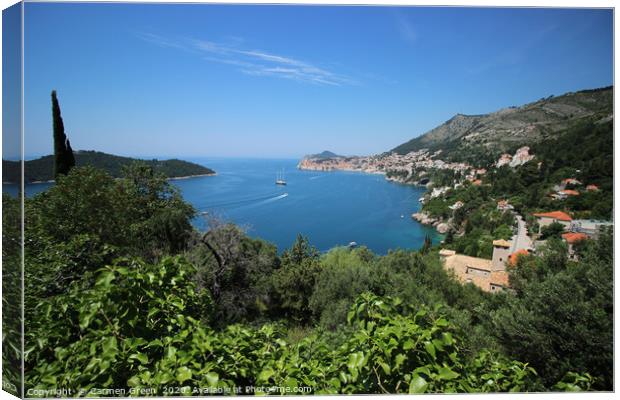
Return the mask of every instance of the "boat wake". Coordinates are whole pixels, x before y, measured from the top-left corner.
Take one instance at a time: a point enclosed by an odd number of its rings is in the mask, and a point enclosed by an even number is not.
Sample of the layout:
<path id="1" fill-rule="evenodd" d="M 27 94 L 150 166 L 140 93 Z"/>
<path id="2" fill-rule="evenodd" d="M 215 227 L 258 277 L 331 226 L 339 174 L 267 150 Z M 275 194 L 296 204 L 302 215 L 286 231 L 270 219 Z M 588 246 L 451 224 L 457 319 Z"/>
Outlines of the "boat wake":
<path id="1" fill-rule="evenodd" d="M 264 204 L 273 202 L 287 197 L 288 195 L 288 193 L 284 193 L 280 195 L 269 199 L 264 200 L 256 204 Z"/>
<path id="2" fill-rule="evenodd" d="M 288 193 L 275 192 L 274 194 L 273 192 L 269 194 L 244 198 L 240 198 L 229 201 L 211 204 L 200 208 L 202 209 L 201 214 L 205 213 L 209 210 L 216 209 L 229 208 L 233 208 L 250 205 L 255 205 L 267 203 L 281 199 L 287 197 Z"/>

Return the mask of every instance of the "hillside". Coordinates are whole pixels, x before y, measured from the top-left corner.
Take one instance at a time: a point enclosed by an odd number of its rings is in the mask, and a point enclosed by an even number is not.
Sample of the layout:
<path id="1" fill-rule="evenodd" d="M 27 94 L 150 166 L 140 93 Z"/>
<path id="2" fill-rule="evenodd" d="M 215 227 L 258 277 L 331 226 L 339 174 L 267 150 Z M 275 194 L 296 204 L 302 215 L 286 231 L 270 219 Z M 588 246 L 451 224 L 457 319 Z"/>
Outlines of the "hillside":
<path id="1" fill-rule="evenodd" d="M 426 148 L 432 151 L 443 150 L 442 158 L 453 161 L 471 161 L 475 159 L 493 159 L 500 153 L 512 151 L 518 147 L 556 138 L 559 133 L 585 120 L 595 121 L 611 119 L 613 112 L 613 87 L 602 88 L 568 93 L 555 97 L 551 96 L 519 107 L 511 107 L 488 114 L 480 115 L 466 115 L 458 114 L 441 125 L 424 134 L 398 146 L 391 151 L 402 154 Z"/>
<path id="2" fill-rule="evenodd" d="M 344 157 L 345 156 L 338 155 L 330 151 L 324 150 L 326 151 L 321 152 L 321 153 L 309 155 L 305 156 L 305 158 L 321 159 L 325 159 L 334 158 Z"/>
<path id="3" fill-rule="evenodd" d="M 210 169 L 197 164 L 177 159 L 163 160 L 139 160 L 134 158 L 118 156 L 96 151 L 76 151 L 74 154 L 77 166 L 81 166 L 90 165 L 105 170 L 114 177 L 121 176 L 122 167 L 136 161 L 143 161 L 154 168 L 155 170 L 164 174 L 170 178 L 198 175 L 214 174 L 215 172 Z M 53 163 L 54 159 L 53 155 L 49 155 L 33 160 L 25 161 L 25 182 L 42 181 L 53 180 Z M 3 160 L 3 183 L 13 183 L 18 181 L 20 171 L 19 166 L 19 162 Z"/>

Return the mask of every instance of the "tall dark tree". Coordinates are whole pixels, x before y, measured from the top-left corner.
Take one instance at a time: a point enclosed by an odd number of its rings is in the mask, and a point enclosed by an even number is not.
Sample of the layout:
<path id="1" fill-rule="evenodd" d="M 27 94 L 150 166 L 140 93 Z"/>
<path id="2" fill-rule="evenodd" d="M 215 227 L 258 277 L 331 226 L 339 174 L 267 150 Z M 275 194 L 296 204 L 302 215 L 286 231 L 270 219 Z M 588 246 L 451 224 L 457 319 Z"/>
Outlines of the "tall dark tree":
<path id="1" fill-rule="evenodd" d="M 425 238 L 424 243 L 421 249 L 420 248 L 420 253 L 424 254 L 428 253 L 428 252 L 432 246 L 432 239 L 429 237 L 431 236 L 426 235 Z"/>
<path id="2" fill-rule="evenodd" d="M 54 143 L 54 176 L 57 178 L 59 174 L 66 175 L 73 166 L 75 166 L 75 159 L 69 141 L 66 136 L 64 126 L 58 101 L 56 92 L 54 89 L 51 94 L 52 100 L 53 133 Z"/>

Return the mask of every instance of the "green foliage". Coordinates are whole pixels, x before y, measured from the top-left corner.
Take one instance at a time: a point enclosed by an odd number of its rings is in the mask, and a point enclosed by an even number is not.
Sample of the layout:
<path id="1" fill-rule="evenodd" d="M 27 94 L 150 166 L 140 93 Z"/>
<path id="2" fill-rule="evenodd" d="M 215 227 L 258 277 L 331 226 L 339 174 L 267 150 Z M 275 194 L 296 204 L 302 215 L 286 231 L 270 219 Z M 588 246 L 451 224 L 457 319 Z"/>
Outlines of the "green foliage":
<path id="1" fill-rule="evenodd" d="M 574 392 L 583 391 L 589 391 L 591 390 L 594 379 L 590 374 L 586 373 L 582 375 L 577 373 L 572 372 L 568 372 L 561 381 L 554 385 L 554 389 L 558 391 Z"/>
<path id="2" fill-rule="evenodd" d="M 23 317 L 22 308 L 22 282 L 21 235 L 21 226 L 22 222 L 20 200 L 3 193 L 2 202 L 2 357 L 3 389 L 16 396 L 20 396 L 21 386 L 21 370 L 22 356 L 21 345 L 22 337 L 21 333 Z"/>
<path id="3" fill-rule="evenodd" d="M 128 379 L 146 368 L 151 362 L 165 357 L 175 345 L 184 343 L 196 322 L 207 317 L 210 309 L 208 293 L 197 291 L 191 279 L 193 267 L 179 258 L 164 258 L 160 263 L 152 265 L 137 260 L 125 259 L 91 273 L 94 277 L 92 286 L 80 282 L 74 282 L 66 293 L 40 302 L 27 331 L 25 358 L 27 372 L 27 388 L 64 388 L 76 392 L 93 388 L 127 388 Z"/>
<path id="4" fill-rule="evenodd" d="M 432 245 L 432 241 L 429 235 L 426 235 L 424 241 L 422 248 L 420 249 L 420 253 L 422 254 L 426 254 L 431 249 Z"/>
<path id="5" fill-rule="evenodd" d="M 425 203 L 423 207 L 423 211 L 427 212 L 431 216 L 437 218 L 448 218 L 452 214 L 452 210 L 449 209 L 450 204 L 442 198 L 437 197 L 432 199 Z"/>
<path id="6" fill-rule="evenodd" d="M 55 185 L 31 199 L 26 199 L 25 208 L 27 239 L 47 238 L 58 243 L 68 242 L 78 235 L 91 235 L 102 243 L 120 248 L 129 253 L 151 257 L 165 253 L 178 251 L 186 246 L 191 230 L 190 218 L 194 215 L 194 210 L 189 204 L 185 203 L 177 189 L 168 183 L 163 175 L 155 174 L 147 165 L 135 164 L 126 170 L 125 179 L 114 179 L 106 173 L 89 167 L 73 168 L 68 175 L 60 177 Z"/>
<path id="7" fill-rule="evenodd" d="M 280 268 L 273 272 L 272 282 L 279 309 L 277 312 L 290 321 L 306 325 L 312 321 L 312 312 L 309 302 L 315 287 L 316 281 L 321 271 L 321 267 L 318 250 L 310 245 L 307 238 L 298 235 L 294 245 L 282 253 Z"/>
<path id="8" fill-rule="evenodd" d="M 76 285 L 65 295 L 39 305 L 41 312 L 37 328 L 28 338 L 28 388 L 39 389 L 65 388 L 84 394 L 93 388 L 119 388 L 136 393 L 141 389 L 151 388 L 159 395 L 234 393 L 236 387 L 280 387 L 291 393 L 303 386 L 315 393 L 402 393 L 449 392 L 523 391 L 533 387 L 535 372 L 525 364 L 480 353 L 471 361 L 461 358 L 458 339 L 453 333 L 449 321 L 440 315 L 435 316 L 423 309 L 416 311 L 398 299 L 382 298 L 367 294 L 360 296 L 348 313 L 348 322 L 353 334 L 340 345 L 333 347 L 323 334 L 317 332 L 293 345 L 286 342 L 283 330 L 277 325 L 267 324 L 258 329 L 232 325 L 217 333 L 200 321 L 200 309 L 209 308 L 208 301 L 187 278 L 191 275 L 191 267 L 180 259 L 167 258 L 157 265 L 131 265 L 138 261 L 125 260 L 99 271 L 95 285 L 87 290 Z M 172 387 L 179 387 L 178 392 L 167 392 Z M 196 393 L 197 387 L 209 392 Z"/>
<path id="9" fill-rule="evenodd" d="M 341 247 L 332 249 L 321 258 L 321 264 L 322 268 L 315 282 L 315 286 L 309 304 L 310 309 L 319 317 L 322 326 L 334 329 L 339 325 L 344 323 L 346 314 L 351 304 L 359 294 L 372 289 L 374 282 L 372 263 L 374 256 L 369 250 L 364 247 L 352 249 Z"/>
<path id="10" fill-rule="evenodd" d="M 534 266 L 527 262 L 518 264 L 517 277 L 521 279 L 516 296 L 506 297 L 504 303 L 494 311 L 486 310 L 491 316 L 489 330 L 494 333 L 509 355 L 517 355 L 531 364 L 540 374 L 546 386 L 551 386 L 569 372 L 590 373 L 595 379 L 593 389 L 602 390 L 612 388 L 613 352 L 613 271 L 611 234 L 607 233 L 599 241 L 588 244 L 578 262 L 567 262 L 565 249 L 559 249 L 560 243 L 552 244 L 536 262 Z"/>
<path id="11" fill-rule="evenodd" d="M 565 226 L 557 222 L 553 222 L 552 224 L 545 226 L 541 228 L 541 240 L 545 240 L 551 238 L 559 238 L 564 231 L 565 231 Z"/>
<path id="12" fill-rule="evenodd" d="M 197 268 L 196 278 L 200 286 L 207 288 L 211 291 L 215 305 L 216 324 L 221 325 L 237 322 L 255 320 L 265 316 L 272 305 L 272 296 L 271 277 L 278 265 L 277 252 L 275 246 L 262 240 L 247 237 L 240 228 L 232 224 L 222 224 L 218 222 L 212 222 L 209 231 L 199 239 L 194 238 L 194 243 L 186 253 L 188 258 Z M 210 247 L 206 246 L 205 241 Z"/>

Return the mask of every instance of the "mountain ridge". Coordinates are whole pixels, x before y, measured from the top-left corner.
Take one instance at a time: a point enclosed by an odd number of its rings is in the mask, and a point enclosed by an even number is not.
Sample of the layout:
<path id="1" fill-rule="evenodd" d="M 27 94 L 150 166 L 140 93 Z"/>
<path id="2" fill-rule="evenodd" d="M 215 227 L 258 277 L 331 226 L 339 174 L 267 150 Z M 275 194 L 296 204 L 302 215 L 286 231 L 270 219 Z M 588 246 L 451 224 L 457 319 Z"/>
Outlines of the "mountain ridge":
<path id="1" fill-rule="evenodd" d="M 390 151 L 401 155 L 426 148 L 432 151 L 442 150 L 444 156 L 455 161 L 468 160 L 467 153 L 479 155 L 485 152 L 490 158 L 519 147 L 555 137 L 557 133 L 587 118 L 600 119 L 613 116 L 613 86 L 607 87 L 570 92 L 557 96 L 550 96 L 527 104 L 499 109 L 490 113 L 473 115 L 457 114 L 445 122 L 419 136 L 397 146 Z"/>

